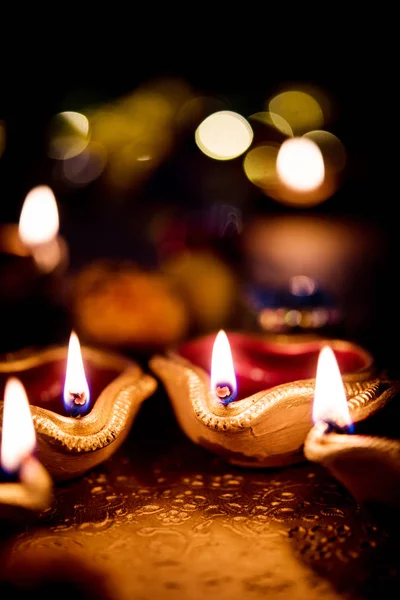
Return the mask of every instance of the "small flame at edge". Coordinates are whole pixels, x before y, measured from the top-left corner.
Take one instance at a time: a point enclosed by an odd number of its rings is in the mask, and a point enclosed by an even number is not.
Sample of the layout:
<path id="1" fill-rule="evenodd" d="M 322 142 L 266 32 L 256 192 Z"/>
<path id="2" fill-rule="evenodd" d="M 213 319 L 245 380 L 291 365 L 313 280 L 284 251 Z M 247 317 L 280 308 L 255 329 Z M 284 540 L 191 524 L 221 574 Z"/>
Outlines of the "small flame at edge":
<path id="1" fill-rule="evenodd" d="M 10 473 L 18 471 L 25 458 L 31 455 L 35 449 L 36 441 L 36 436 L 29 403 L 25 389 L 20 380 L 15 377 L 10 377 L 6 383 L 4 395 L 3 415 L 1 449 L 1 465 L 4 470 Z"/>
<path id="2" fill-rule="evenodd" d="M 338 364 L 334 353 L 331 347 L 325 346 L 320 352 L 318 360 L 315 387 L 313 409 L 313 420 L 315 424 L 322 421 L 343 427 L 351 427 L 352 423 L 343 382 Z"/>

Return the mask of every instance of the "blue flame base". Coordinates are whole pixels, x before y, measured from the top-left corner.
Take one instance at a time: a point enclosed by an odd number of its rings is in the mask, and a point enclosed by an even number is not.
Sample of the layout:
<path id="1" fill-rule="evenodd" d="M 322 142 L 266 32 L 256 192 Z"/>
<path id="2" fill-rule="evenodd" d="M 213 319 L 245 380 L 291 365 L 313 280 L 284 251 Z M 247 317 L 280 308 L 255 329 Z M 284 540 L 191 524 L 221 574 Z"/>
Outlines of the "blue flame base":
<path id="1" fill-rule="evenodd" d="M 213 391 L 215 397 L 220 404 L 227 405 L 234 401 L 236 401 L 235 400 L 237 396 L 237 390 L 234 390 L 231 384 L 225 382 L 221 382 L 216 385 L 214 390 Z M 224 389 L 222 388 L 226 388 L 229 390 L 229 394 L 225 397 L 221 397 L 221 395 L 215 390 L 220 389 Z"/>
<path id="2" fill-rule="evenodd" d="M 67 410 L 68 410 L 69 416 L 73 418 L 78 418 L 83 416 L 87 413 L 88 404 L 82 405 L 74 404 L 73 402 L 73 404 L 69 406 Z"/>
<path id="3" fill-rule="evenodd" d="M 336 423 L 332 421 L 327 421 L 326 423 L 327 427 L 325 431 L 325 433 L 347 434 L 351 434 L 355 432 L 354 424 L 352 424 L 341 426 Z"/>

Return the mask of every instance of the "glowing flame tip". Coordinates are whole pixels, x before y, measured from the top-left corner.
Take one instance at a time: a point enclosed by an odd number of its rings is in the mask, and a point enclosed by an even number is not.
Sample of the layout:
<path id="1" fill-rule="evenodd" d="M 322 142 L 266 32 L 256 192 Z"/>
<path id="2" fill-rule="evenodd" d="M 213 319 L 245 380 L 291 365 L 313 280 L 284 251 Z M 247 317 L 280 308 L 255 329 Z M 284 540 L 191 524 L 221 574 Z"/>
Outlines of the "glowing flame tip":
<path id="1" fill-rule="evenodd" d="M 324 346 L 320 352 L 318 360 L 315 386 L 313 410 L 313 419 L 314 423 L 322 422 L 334 424 L 340 427 L 351 427 L 352 423 L 349 410 L 345 391 L 340 371 L 334 352 L 330 346 Z"/>

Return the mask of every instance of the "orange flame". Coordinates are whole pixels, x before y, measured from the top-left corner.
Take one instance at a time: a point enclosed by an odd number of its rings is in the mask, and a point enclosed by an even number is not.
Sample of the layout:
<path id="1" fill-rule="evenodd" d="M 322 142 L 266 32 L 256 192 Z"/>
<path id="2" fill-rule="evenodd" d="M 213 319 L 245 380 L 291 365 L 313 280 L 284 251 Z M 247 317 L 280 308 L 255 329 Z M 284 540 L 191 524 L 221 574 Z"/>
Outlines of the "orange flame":
<path id="1" fill-rule="evenodd" d="M 72 331 L 70 337 L 68 351 L 66 374 L 64 389 L 64 406 L 73 416 L 77 416 L 86 410 L 90 400 L 90 395 L 89 388 L 85 373 L 83 361 L 79 339 L 74 331 Z"/>
<path id="2" fill-rule="evenodd" d="M 59 228 L 59 218 L 57 205 L 54 194 L 50 187 L 43 185 L 34 188 L 27 194 L 21 211 L 19 225 L 19 234 L 22 242 L 28 246 L 35 247 L 42 244 L 46 244 L 52 240 L 57 236 Z"/>
<path id="3" fill-rule="evenodd" d="M 347 402 L 346 395 L 339 367 L 334 353 L 331 347 L 325 346 L 320 352 L 318 360 L 315 386 L 313 410 L 313 419 L 314 423 L 322 422 L 329 423 L 343 427 L 348 427 L 352 425 L 352 422 Z"/>
<path id="4" fill-rule="evenodd" d="M 18 378 L 12 377 L 6 382 L 4 397 L 3 416 L 1 450 L 1 465 L 4 470 L 10 473 L 16 472 L 21 466 L 25 458 L 31 455 L 34 450 L 36 443 L 36 436 L 29 404 L 25 388 Z"/>
<path id="5" fill-rule="evenodd" d="M 228 337 L 224 331 L 220 330 L 214 342 L 212 354 L 210 383 L 211 381 L 211 390 L 220 402 L 226 404 L 233 401 L 237 394 L 237 384 L 232 355 Z"/>

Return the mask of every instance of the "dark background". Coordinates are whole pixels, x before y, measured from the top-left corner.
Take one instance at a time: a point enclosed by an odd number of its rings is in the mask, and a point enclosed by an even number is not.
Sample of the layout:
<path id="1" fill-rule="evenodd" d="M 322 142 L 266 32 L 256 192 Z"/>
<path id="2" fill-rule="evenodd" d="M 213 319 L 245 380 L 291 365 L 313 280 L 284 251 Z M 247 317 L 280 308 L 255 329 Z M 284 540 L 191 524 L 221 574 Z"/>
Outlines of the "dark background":
<path id="1" fill-rule="evenodd" d="M 247 182 L 246 203 L 241 209 L 244 220 L 254 215 L 303 213 L 342 217 L 371 222 L 379 229 L 385 242 L 385 257 L 374 271 L 374 288 L 365 302 L 373 307 L 372 317 L 358 337 L 394 368 L 397 363 L 395 352 L 400 331 L 397 314 L 397 181 L 395 121 L 396 87 L 391 37 L 373 14 L 357 15 L 354 22 L 329 6 L 323 13 L 297 19 L 290 8 L 290 24 L 283 16 L 275 17 L 272 13 L 244 15 L 236 12 L 234 22 L 216 19 L 214 14 L 186 15 L 180 10 L 169 10 L 166 19 L 156 7 L 154 15 L 142 13 L 129 20 L 128 15 L 113 15 L 106 28 L 64 23 L 26 32 L 19 30 L 8 52 L 1 79 L 0 118 L 6 123 L 7 145 L 0 162 L 0 217 L 2 221 L 17 222 L 25 195 L 34 186 L 45 182 L 53 188 L 59 203 L 61 231 L 70 245 L 72 269 L 99 255 L 130 257 L 148 266 L 156 266 L 156 259 L 144 225 L 149 216 L 163 205 L 177 206 L 182 213 L 204 208 L 204 200 L 197 190 L 208 169 L 214 174 L 220 168 L 222 181 L 227 181 L 241 169 L 240 159 L 222 165 L 201 156 L 192 139 L 186 139 L 139 190 L 125 195 L 119 209 L 111 208 L 110 191 L 102 186 L 101 180 L 78 189 L 66 189 L 54 176 L 54 162 L 47 156 L 46 129 L 52 116 L 63 110 L 77 110 L 91 104 L 107 103 L 130 93 L 143 83 L 163 76 L 181 78 L 198 94 L 222 99 L 230 108 L 246 116 L 263 109 L 265 99 L 286 85 L 298 82 L 317 85 L 331 96 L 335 110 L 328 129 L 342 141 L 347 153 L 346 176 L 333 196 L 317 207 L 297 211 L 278 204 Z M 219 203 L 230 204 L 230 188 L 221 184 L 217 189 Z"/>

